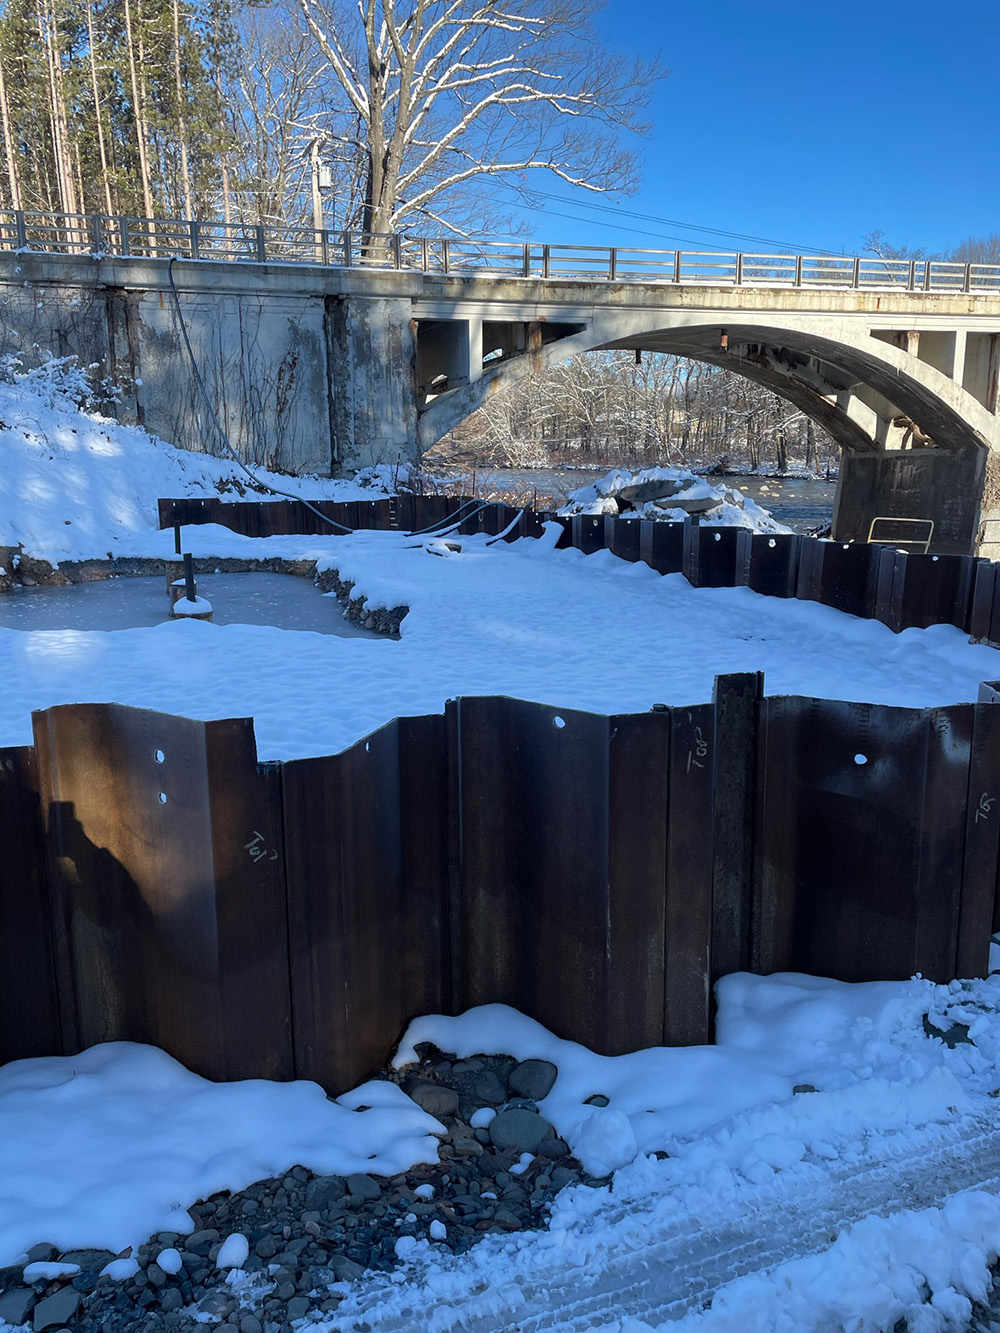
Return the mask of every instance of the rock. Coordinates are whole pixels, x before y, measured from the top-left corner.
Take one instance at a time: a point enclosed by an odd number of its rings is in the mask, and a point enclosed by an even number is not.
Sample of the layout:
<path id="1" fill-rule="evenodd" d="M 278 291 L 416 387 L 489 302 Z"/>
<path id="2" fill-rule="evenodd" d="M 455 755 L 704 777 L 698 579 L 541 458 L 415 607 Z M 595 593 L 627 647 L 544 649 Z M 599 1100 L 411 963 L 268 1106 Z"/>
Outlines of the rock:
<path id="1" fill-rule="evenodd" d="M 15 1327 L 25 1323 L 29 1312 L 36 1302 L 36 1293 L 29 1287 L 15 1287 L 0 1295 L 0 1323 L 5 1323 Z"/>
<path id="2" fill-rule="evenodd" d="M 344 1197 L 346 1190 L 344 1179 L 337 1175 L 318 1176 L 306 1185 L 304 1202 L 306 1211 L 321 1211 Z"/>
<path id="3" fill-rule="evenodd" d="M 329 1265 L 334 1272 L 337 1281 L 346 1282 L 354 1281 L 362 1276 L 365 1270 L 362 1265 L 341 1254 L 334 1254 L 330 1257 Z"/>
<path id="4" fill-rule="evenodd" d="M 32 1313 L 32 1326 L 36 1333 L 40 1333 L 44 1330 L 65 1325 L 73 1318 L 82 1301 L 82 1294 L 68 1287 L 38 1302 Z"/>
<path id="5" fill-rule="evenodd" d="M 278 1253 L 279 1245 L 273 1236 L 267 1235 L 258 1241 L 255 1247 L 255 1252 L 262 1260 L 269 1261 Z"/>
<path id="6" fill-rule="evenodd" d="M 609 1098 L 603 1094 L 598 1093 L 590 1096 L 586 1099 L 584 1104 L 599 1107 L 607 1107 L 609 1104 Z"/>
<path id="7" fill-rule="evenodd" d="M 457 1156 L 467 1158 L 476 1158 L 483 1155 L 483 1146 L 475 1138 L 461 1137 L 454 1140 L 451 1145 L 452 1150 Z"/>
<path id="8" fill-rule="evenodd" d="M 815 1086 L 807 1083 L 793 1085 L 793 1094 L 798 1094 L 815 1093 L 817 1090 Z"/>
<path id="9" fill-rule="evenodd" d="M 506 1092 L 500 1080 L 492 1070 L 486 1070 L 476 1079 L 473 1090 L 476 1100 L 491 1106 L 501 1105 L 506 1099 Z"/>
<path id="10" fill-rule="evenodd" d="M 212 1246 L 220 1241 L 220 1235 L 217 1229 L 203 1229 L 195 1232 L 185 1238 L 184 1243 L 184 1250 L 202 1257 L 207 1256 Z"/>
<path id="11" fill-rule="evenodd" d="M 146 1269 L 146 1274 L 148 1282 L 153 1286 L 157 1288 L 161 1287 L 167 1282 L 167 1276 L 157 1263 L 153 1262 L 148 1265 Z"/>
<path id="12" fill-rule="evenodd" d="M 459 1095 L 455 1090 L 427 1080 L 417 1079 L 407 1085 L 404 1090 L 424 1110 L 429 1114 L 436 1117 L 455 1115 L 459 1108 Z"/>
<path id="13" fill-rule="evenodd" d="M 48 1243 L 43 1242 L 33 1246 L 28 1252 L 27 1257 L 28 1264 L 41 1262 L 48 1263 L 56 1260 L 58 1255 L 57 1247 Z"/>
<path id="14" fill-rule="evenodd" d="M 249 1313 L 244 1315 L 240 1318 L 239 1326 L 240 1333 L 262 1333 L 262 1326 L 258 1318 L 254 1315 Z"/>
<path id="15" fill-rule="evenodd" d="M 521 1108 L 502 1110 L 489 1125 L 489 1132 L 492 1143 L 501 1150 L 514 1149 L 521 1153 L 529 1152 L 534 1153 L 543 1140 L 554 1135 L 552 1126 L 538 1113 Z"/>
<path id="16" fill-rule="evenodd" d="M 540 1101 L 551 1091 L 558 1073 L 556 1066 L 550 1062 L 536 1059 L 532 1059 L 519 1063 L 512 1072 L 508 1081 L 510 1090 L 517 1095 Z"/>
<path id="17" fill-rule="evenodd" d="M 180 1309 L 184 1303 L 182 1295 L 180 1291 L 177 1287 L 170 1287 L 162 1292 L 160 1296 L 160 1306 L 164 1313 L 171 1313 Z"/>
<path id="18" fill-rule="evenodd" d="M 104 1249 L 80 1249 L 65 1252 L 61 1255 L 60 1262 L 75 1264 L 83 1271 L 99 1272 L 117 1257 L 111 1252 Z"/>
<path id="19" fill-rule="evenodd" d="M 199 1302 L 198 1309 L 202 1312 L 214 1316 L 219 1319 L 226 1319 L 231 1312 L 237 1308 L 237 1300 L 226 1291 L 220 1288 L 214 1288 Z"/>
<path id="20" fill-rule="evenodd" d="M 352 1199 L 371 1200 L 379 1198 L 381 1193 L 381 1188 L 379 1184 L 374 1178 L 366 1174 L 358 1173 L 348 1176 L 346 1182 L 348 1191 Z"/>
<path id="21" fill-rule="evenodd" d="M 304 1296 L 296 1296 L 288 1301 L 286 1308 L 289 1322 L 304 1318 L 308 1314 L 310 1307 L 310 1301 L 308 1297 Z"/>

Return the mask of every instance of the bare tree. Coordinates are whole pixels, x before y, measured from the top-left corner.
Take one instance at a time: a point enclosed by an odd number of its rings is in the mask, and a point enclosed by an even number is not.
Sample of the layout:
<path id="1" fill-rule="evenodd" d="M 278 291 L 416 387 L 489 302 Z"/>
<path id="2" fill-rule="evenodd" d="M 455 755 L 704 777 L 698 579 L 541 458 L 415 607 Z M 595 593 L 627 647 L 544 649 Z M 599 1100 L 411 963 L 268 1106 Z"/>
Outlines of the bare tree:
<path id="1" fill-rule="evenodd" d="M 633 61 L 608 53 L 592 22 L 600 0 L 353 0 L 298 0 L 299 11 L 332 76 L 331 106 L 353 114 L 355 131 L 334 136 L 363 153 L 365 169 L 361 224 L 366 232 L 387 232 L 428 219 L 459 235 L 475 219 L 485 181 L 502 181 L 530 195 L 530 173 L 544 170 L 571 184 L 593 191 L 630 190 L 637 180 L 637 155 L 621 145 L 621 131 L 645 132 L 638 115 L 661 71 L 656 61 Z"/>

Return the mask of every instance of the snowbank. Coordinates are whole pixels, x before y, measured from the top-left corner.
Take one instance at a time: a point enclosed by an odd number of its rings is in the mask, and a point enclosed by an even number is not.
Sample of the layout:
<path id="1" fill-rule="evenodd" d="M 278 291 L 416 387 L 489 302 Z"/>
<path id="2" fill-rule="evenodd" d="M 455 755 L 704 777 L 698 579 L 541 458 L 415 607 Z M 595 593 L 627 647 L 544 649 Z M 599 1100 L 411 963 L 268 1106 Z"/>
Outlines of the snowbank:
<path id="1" fill-rule="evenodd" d="M 139 427 L 128 427 L 77 406 L 75 399 L 86 391 L 85 380 L 70 362 L 54 361 L 41 369 L 22 374 L 0 365 L 0 546 L 23 546 L 26 554 L 51 562 L 152 554 L 143 539 L 159 537 L 156 501 L 160 498 L 211 496 L 229 500 L 272 498 L 254 489 L 250 478 L 235 462 L 174 448 Z M 390 468 L 370 468 L 351 481 L 279 475 L 254 468 L 265 483 L 306 498 L 369 499 L 391 493 L 394 479 Z"/>
<path id="2" fill-rule="evenodd" d="M 565 506 L 557 512 L 564 517 L 579 514 L 607 514 L 664 521 L 681 521 L 695 514 L 705 524 L 743 527 L 762 533 L 786 533 L 792 530 L 781 524 L 751 498 L 730 487 L 711 484 L 706 478 L 686 469 L 659 467 L 634 472 L 622 469 L 613 469 L 602 478 L 571 493 Z"/>

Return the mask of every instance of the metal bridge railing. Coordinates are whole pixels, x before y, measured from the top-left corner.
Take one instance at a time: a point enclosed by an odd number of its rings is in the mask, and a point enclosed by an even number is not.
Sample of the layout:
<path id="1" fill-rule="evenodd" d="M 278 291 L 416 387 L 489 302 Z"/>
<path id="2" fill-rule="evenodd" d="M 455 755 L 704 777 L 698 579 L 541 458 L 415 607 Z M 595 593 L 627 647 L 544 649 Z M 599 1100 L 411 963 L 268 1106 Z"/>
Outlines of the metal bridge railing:
<path id="1" fill-rule="evenodd" d="M 289 225 L 0 210 L 0 251 L 33 251 L 99 257 L 164 257 L 175 255 L 194 260 L 267 263 L 302 263 L 338 267 L 362 267 L 461 276 L 655 282 L 725 286 L 808 287 L 986 294 L 1000 293 L 1000 264 L 970 264 L 947 261 L 590 246 L 479 240 L 314 229 Z"/>

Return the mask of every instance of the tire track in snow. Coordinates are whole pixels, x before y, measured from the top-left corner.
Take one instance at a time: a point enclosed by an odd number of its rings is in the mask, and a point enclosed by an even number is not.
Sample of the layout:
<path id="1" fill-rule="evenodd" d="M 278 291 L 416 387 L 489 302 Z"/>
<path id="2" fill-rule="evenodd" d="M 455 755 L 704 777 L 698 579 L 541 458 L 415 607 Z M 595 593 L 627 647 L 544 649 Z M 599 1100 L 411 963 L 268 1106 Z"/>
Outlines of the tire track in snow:
<path id="1" fill-rule="evenodd" d="M 786 1261 L 825 1251 L 841 1232 L 867 1217 L 941 1206 L 949 1197 L 974 1188 L 1000 1194 L 1000 1126 L 993 1115 L 983 1115 L 949 1127 L 948 1141 L 941 1141 L 941 1125 L 922 1148 L 906 1133 L 892 1152 L 860 1162 L 838 1163 L 818 1178 L 815 1173 L 732 1216 L 734 1201 L 730 1198 L 710 1215 L 702 1208 L 697 1215 L 681 1207 L 662 1223 L 643 1215 L 640 1202 L 613 1201 L 584 1224 L 584 1231 L 602 1235 L 601 1253 L 590 1247 L 581 1263 L 559 1245 L 520 1251 L 520 1266 L 506 1274 L 507 1256 L 497 1256 L 498 1286 L 467 1286 L 465 1298 L 436 1303 L 433 1272 L 426 1282 L 381 1280 L 353 1293 L 329 1327 L 349 1333 L 369 1329 L 376 1333 L 410 1333 L 417 1323 L 429 1333 L 584 1333 L 626 1315 L 657 1325 L 705 1307 L 720 1288 L 750 1274 L 768 1272 Z M 437 1267 L 458 1275 L 461 1259 L 440 1261 Z M 483 1276 L 481 1270 L 469 1269 L 470 1282 Z"/>

